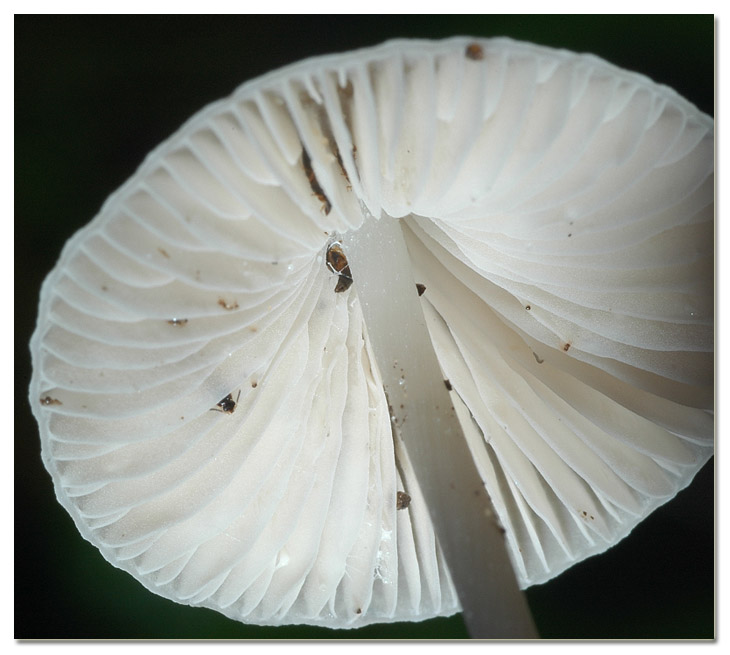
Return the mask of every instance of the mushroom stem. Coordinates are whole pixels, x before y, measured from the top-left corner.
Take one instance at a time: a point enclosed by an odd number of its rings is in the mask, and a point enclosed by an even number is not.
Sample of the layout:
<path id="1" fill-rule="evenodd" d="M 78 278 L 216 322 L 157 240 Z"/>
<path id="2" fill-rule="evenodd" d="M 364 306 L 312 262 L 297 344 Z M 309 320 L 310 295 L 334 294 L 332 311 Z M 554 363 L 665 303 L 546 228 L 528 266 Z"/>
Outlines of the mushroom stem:
<path id="1" fill-rule="evenodd" d="M 357 232 L 346 234 L 343 241 L 372 347 L 391 408 L 391 419 L 411 461 L 431 518 L 437 538 L 459 597 L 468 631 L 473 638 L 536 638 L 537 634 L 525 599 L 518 586 L 504 542 L 504 534 L 472 457 L 444 380 L 428 331 L 411 270 L 410 261 L 399 220 L 386 216 L 376 221 L 365 209 L 366 221 Z"/>

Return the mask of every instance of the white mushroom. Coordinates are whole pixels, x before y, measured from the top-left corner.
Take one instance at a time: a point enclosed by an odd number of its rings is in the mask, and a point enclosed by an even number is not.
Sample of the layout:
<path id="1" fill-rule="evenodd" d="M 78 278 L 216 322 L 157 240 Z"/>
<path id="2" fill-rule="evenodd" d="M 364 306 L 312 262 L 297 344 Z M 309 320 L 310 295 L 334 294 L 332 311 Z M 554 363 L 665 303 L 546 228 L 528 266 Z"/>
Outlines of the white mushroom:
<path id="1" fill-rule="evenodd" d="M 430 454 L 436 464 L 469 450 L 494 506 L 520 587 L 542 582 L 620 540 L 645 516 L 685 487 L 713 452 L 713 121 L 669 89 L 590 57 L 510 41 L 457 39 L 440 42 L 400 41 L 363 51 L 305 61 L 247 83 L 230 98 L 207 107 L 150 155 L 136 174 L 108 200 L 98 217 L 70 241 L 43 288 L 37 329 L 31 344 L 34 367 L 30 398 L 41 432 L 44 459 L 60 500 L 87 539 L 151 590 L 179 602 L 210 607 L 240 621 L 264 624 L 304 623 L 344 627 L 453 614 L 463 590 L 453 584 L 432 527 L 448 554 L 447 537 L 426 500 L 438 492 L 415 470 L 399 436 L 414 416 L 390 392 L 405 394 L 419 370 L 400 379 L 397 362 L 376 357 L 390 315 L 418 297 L 413 282 L 426 285 L 420 304 L 465 443 Z M 408 257 L 391 256 L 395 274 L 372 264 L 370 234 L 392 227 L 408 247 Z M 410 301 L 390 284 L 392 307 L 373 299 L 393 279 L 409 281 Z M 443 409 L 417 419 L 436 425 Z M 332 254 L 334 245 L 349 259 L 350 270 Z M 411 502 L 399 511 L 399 492 Z"/>

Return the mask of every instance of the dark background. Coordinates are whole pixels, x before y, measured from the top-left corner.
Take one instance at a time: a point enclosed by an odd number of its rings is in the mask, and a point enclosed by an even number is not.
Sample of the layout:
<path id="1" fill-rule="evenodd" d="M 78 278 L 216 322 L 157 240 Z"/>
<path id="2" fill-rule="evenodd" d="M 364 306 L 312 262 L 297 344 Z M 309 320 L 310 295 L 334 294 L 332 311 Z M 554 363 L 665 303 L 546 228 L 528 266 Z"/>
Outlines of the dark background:
<path id="1" fill-rule="evenodd" d="M 16 17 L 15 22 L 15 556 L 15 637 L 20 638 L 382 638 L 466 638 L 461 616 L 425 622 L 371 626 L 350 632 L 302 627 L 264 628 L 236 623 L 210 610 L 179 605 L 151 594 L 127 574 L 112 567 L 77 532 L 66 512 L 56 503 L 51 481 L 41 463 L 37 430 L 26 399 L 30 375 L 28 342 L 34 326 L 40 284 L 57 259 L 64 241 L 96 214 L 106 197 L 132 174 L 145 155 L 205 104 L 225 96 L 244 81 L 306 56 L 354 49 L 397 37 L 440 38 L 453 35 L 503 36 L 592 53 L 672 87 L 710 115 L 714 114 L 714 21 L 712 16 L 479 16 L 259 17 Z M 550 583 L 528 589 L 527 596 L 541 636 L 555 638 L 711 638 L 715 634 L 714 459 L 674 501 L 658 510 L 617 547 L 578 565 Z"/>

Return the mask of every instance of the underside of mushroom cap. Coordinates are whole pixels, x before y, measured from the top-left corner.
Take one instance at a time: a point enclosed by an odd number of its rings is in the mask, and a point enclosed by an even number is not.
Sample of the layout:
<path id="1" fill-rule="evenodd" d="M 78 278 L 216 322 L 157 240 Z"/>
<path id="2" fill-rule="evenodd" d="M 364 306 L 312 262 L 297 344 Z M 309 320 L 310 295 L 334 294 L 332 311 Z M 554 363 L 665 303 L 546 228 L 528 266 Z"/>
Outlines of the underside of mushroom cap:
<path id="1" fill-rule="evenodd" d="M 59 497 L 86 539 L 154 592 L 182 603 L 212 607 L 237 620 L 261 624 L 306 623 L 343 627 L 452 614 L 459 604 L 406 453 L 393 438 L 391 418 L 355 288 L 335 290 L 345 276 L 328 254 L 344 233 L 359 229 L 365 210 L 382 219 L 401 218 L 415 279 L 427 289 L 420 299 L 436 351 L 478 468 L 501 520 L 520 585 L 544 582 L 574 563 L 608 548 L 687 484 L 713 452 L 713 121 L 672 91 L 596 58 L 509 41 L 459 38 L 441 42 L 397 41 L 373 49 L 304 61 L 245 84 L 229 98 L 205 108 L 155 151 L 86 228 L 71 239 L 42 290 L 38 325 L 31 344 L 34 371 L 29 398 L 40 427 L 44 458 Z"/>

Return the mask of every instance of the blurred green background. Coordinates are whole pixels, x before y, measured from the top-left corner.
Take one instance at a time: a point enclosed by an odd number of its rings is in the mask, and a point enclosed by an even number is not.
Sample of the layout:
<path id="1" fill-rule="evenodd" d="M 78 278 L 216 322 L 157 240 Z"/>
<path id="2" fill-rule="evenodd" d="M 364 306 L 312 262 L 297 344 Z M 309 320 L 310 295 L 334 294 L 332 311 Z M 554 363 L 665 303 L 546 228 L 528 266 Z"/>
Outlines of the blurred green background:
<path id="1" fill-rule="evenodd" d="M 34 326 L 40 284 L 57 259 L 64 241 L 94 216 L 107 196 L 124 182 L 152 149 L 207 103 L 227 95 L 243 81 L 307 56 L 353 49 L 397 37 L 440 38 L 452 35 L 504 36 L 594 54 L 671 86 L 710 115 L 714 113 L 714 20 L 712 16 L 603 16 L 458 16 L 278 17 L 244 16 L 202 17 L 15 17 L 15 228 L 16 297 L 15 316 L 15 637 L 22 638 L 372 639 L 456 639 L 468 637 L 460 616 L 418 623 L 372 626 L 348 632 L 302 627 L 264 628 L 236 623 L 209 610 L 181 606 L 151 594 L 129 576 L 106 563 L 96 549 L 82 539 L 64 510 L 56 503 L 51 481 L 41 463 L 38 433 L 26 399 L 30 372 L 28 342 Z M 579 565 L 549 583 L 528 590 L 527 597 L 541 636 L 555 638 L 711 638 L 714 634 L 714 459 L 677 499 L 657 511 L 618 546 Z"/>

